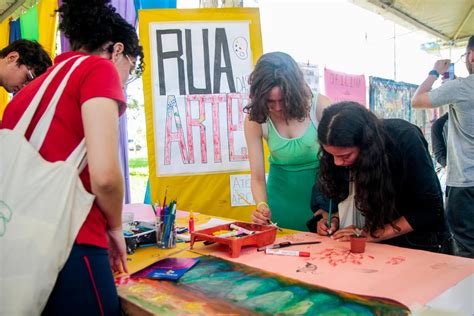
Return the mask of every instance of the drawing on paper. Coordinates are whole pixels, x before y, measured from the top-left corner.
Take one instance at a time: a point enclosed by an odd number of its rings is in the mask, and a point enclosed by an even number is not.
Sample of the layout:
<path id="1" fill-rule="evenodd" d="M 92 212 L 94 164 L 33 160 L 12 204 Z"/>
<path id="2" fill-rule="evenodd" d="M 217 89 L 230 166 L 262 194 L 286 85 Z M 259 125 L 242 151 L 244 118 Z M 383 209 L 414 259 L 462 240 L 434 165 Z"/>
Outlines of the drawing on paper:
<path id="1" fill-rule="evenodd" d="M 316 273 L 317 267 L 316 265 L 310 262 L 306 262 L 305 266 L 301 267 L 296 270 L 296 272 L 311 273 Z"/>
<path id="2" fill-rule="evenodd" d="M 349 314 L 366 315 L 408 315 L 409 311 L 407 307 L 393 300 L 374 297 L 355 295 L 316 286 L 300 282 L 254 268 L 216 258 L 203 256 L 200 263 L 182 277 L 179 282 L 175 283 L 160 281 L 153 283 L 147 280 L 131 281 L 118 287 L 121 296 L 147 307 L 150 311 L 169 315 L 196 314 L 210 315 L 224 312 L 231 313 L 252 315 L 258 313 L 268 314 L 329 315 Z"/>

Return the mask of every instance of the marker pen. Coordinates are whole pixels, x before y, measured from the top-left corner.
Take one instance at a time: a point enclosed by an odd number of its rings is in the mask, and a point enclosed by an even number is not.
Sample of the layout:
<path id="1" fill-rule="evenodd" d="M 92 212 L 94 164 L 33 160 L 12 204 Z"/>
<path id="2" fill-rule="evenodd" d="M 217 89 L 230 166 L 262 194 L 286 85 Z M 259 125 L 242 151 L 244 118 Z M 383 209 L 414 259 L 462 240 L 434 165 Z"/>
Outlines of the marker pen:
<path id="1" fill-rule="evenodd" d="M 285 250 L 271 249 L 268 248 L 264 250 L 265 255 L 266 254 L 281 255 L 288 256 L 310 257 L 310 252 L 294 251 Z"/>

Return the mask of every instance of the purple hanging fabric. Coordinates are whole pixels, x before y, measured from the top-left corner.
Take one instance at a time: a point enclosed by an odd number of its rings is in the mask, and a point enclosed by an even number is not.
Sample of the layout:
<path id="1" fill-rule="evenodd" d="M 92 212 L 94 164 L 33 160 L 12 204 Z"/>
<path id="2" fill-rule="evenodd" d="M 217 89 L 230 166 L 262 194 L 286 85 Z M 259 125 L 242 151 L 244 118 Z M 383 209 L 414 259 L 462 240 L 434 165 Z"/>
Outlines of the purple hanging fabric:
<path id="1" fill-rule="evenodd" d="M 119 129 L 120 133 L 119 138 L 119 155 L 120 163 L 124 178 L 125 200 L 126 204 L 130 203 L 131 199 L 130 188 L 129 167 L 128 160 L 128 142 L 127 119 L 127 111 L 120 117 L 119 124 Z M 133 1 L 125 0 L 112 0 L 111 3 L 116 9 L 116 12 L 122 16 L 128 23 L 135 27 L 136 27 L 136 13 Z"/>
<path id="2" fill-rule="evenodd" d="M 111 3 L 116 9 L 117 10 L 116 12 L 120 14 L 128 23 L 135 27 L 136 27 L 137 21 L 136 11 L 135 9 L 134 2 L 130 0 L 112 0 Z"/>
<path id="3" fill-rule="evenodd" d="M 128 160 L 128 139 L 127 116 L 127 111 L 125 111 L 119 120 L 119 159 L 121 168 L 124 178 L 125 203 L 127 204 L 131 202 L 130 185 L 129 167 Z"/>
<path id="4" fill-rule="evenodd" d="M 61 51 L 62 53 L 70 51 L 70 43 L 68 39 L 64 36 L 63 32 L 60 32 L 60 37 Z M 58 8 L 61 6 L 63 1 L 62 0 L 58 0 Z M 62 20 L 61 17 L 59 17 L 60 21 Z"/>

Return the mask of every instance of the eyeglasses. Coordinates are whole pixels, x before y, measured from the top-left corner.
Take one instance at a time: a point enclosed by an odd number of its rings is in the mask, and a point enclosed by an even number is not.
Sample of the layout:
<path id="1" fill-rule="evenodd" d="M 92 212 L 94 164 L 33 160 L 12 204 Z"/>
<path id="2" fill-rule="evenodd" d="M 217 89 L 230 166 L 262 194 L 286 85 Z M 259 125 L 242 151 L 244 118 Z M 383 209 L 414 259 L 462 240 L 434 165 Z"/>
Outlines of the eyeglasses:
<path id="1" fill-rule="evenodd" d="M 27 74 L 26 72 L 27 80 L 28 83 L 35 79 L 35 77 L 29 68 L 28 70 L 27 68 Z"/>
<path id="2" fill-rule="evenodd" d="M 469 53 L 470 52 L 465 52 L 465 53 L 461 55 L 457 61 L 454 63 L 457 63 L 462 60 L 464 64 L 465 62 L 466 64 L 466 57 Z"/>
<path id="3" fill-rule="evenodd" d="M 131 83 L 137 79 L 141 77 L 142 73 L 140 69 L 138 68 L 137 67 L 136 62 L 133 62 L 130 57 L 126 54 L 124 54 L 130 64 L 131 67 L 129 73 L 129 77 L 125 83 L 125 85 L 127 85 Z"/>

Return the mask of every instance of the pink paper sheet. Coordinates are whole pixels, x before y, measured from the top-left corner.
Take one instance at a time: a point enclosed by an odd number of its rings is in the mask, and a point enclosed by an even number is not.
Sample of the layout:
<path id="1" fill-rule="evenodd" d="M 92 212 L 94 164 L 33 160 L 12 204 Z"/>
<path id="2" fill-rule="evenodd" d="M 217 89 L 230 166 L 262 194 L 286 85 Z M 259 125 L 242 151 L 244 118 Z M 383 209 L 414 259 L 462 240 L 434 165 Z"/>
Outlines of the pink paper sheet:
<path id="1" fill-rule="evenodd" d="M 137 221 L 155 222 L 154 216 L 154 213 L 152 208 L 151 205 L 147 204 L 136 203 L 134 204 L 124 204 L 123 209 L 123 213 L 128 212 L 130 212 L 134 214 L 134 220 Z M 183 218 L 188 216 L 188 212 L 179 210 L 177 210 L 176 213 L 176 218 Z M 195 212 L 196 216 L 199 214 Z"/>
<path id="2" fill-rule="evenodd" d="M 349 251 L 350 243 L 335 241 L 329 238 L 310 233 L 299 233 L 278 238 L 275 243 L 286 241 L 297 242 L 320 240 L 321 244 L 286 247 L 282 250 L 292 250 L 307 251 L 311 253 L 310 258 L 272 255 L 267 255 L 262 252 L 257 252 L 255 247 L 249 247 L 242 249 L 240 257 L 232 259 L 225 249 L 215 246 L 215 250 L 211 255 L 265 270 L 316 285 L 357 294 L 389 298 L 409 306 L 416 304 L 425 304 L 462 280 L 474 273 L 474 259 L 470 259 L 415 250 L 374 243 L 368 243 L 364 254 L 353 254 Z"/>

